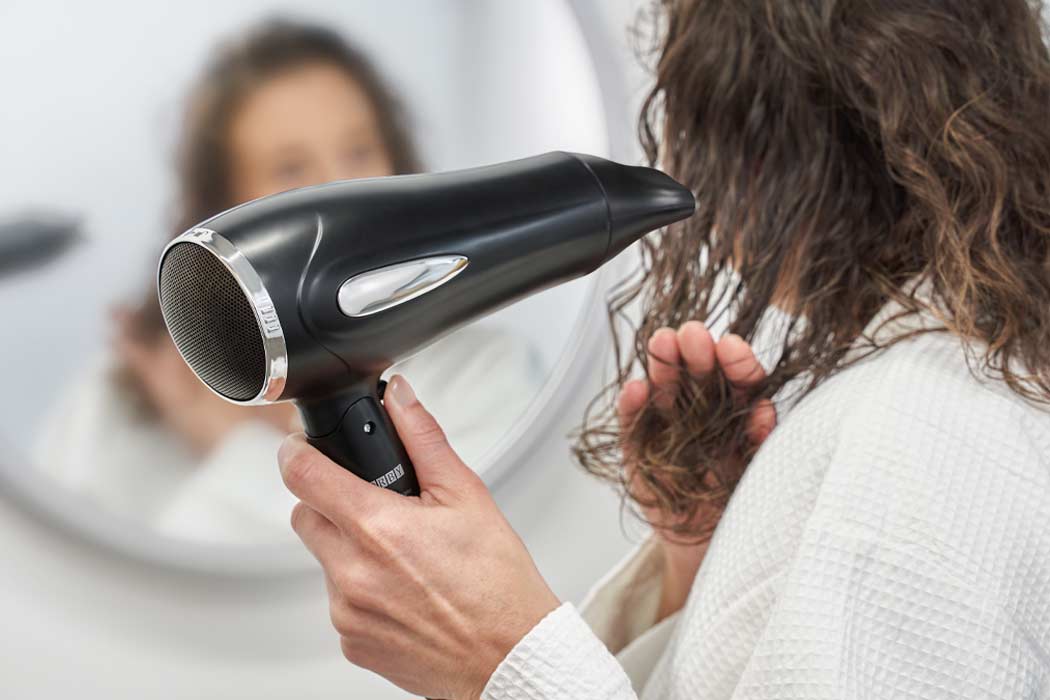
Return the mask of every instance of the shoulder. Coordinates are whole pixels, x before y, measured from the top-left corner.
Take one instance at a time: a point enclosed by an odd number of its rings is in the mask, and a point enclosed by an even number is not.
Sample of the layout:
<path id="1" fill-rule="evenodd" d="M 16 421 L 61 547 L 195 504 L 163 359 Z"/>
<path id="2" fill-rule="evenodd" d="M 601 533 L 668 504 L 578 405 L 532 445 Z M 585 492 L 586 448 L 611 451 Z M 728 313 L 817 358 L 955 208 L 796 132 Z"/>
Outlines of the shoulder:
<path id="1" fill-rule="evenodd" d="M 841 411 L 841 421 L 804 528 L 813 553 L 832 542 L 838 551 L 861 557 L 864 552 L 876 553 L 897 571 L 908 569 L 918 577 L 937 570 L 945 580 L 963 582 L 975 592 L 994 597 L 998 603 L 1024 605 L 1025 596 L 1049 582 L 1023 578 L 1032 561 L 1050 552 L 1050 539 L 1043 524 L 1050 521 L 1050 413 L 1026 401 L 996 381 L 972 373 L 960 341 L 945 334 L 928 334 L 903 342 L 829 382 L 828 393 Z"/>
<path id="2" fill-rule="evenodd" d="M 947 461 L 955 463 L 954 475 L 972 469 L 987 478 L 1000 469 L 1047 474 L 1047 440 L 1050 436 L 1050 410 L 1021 398 L 1002 382 L 972 371 L 961 341 L 945 333 L 930 333 L 901 342 L 829 380 L 823 398 L 816 391 L 811 399 L 834 404 L 840 415 L 834 458 L 837 468 L 864 463 L 881 465 L 885 474 L 923 463 L 929 469 Z"/>
<path id="3" fill-rule="evenodd" d="M 972 375 L 960 342 L 948 336 L 931 334 L 905 341 L 843 371 L 797 403 L 757 454 L 733 496 L 708 555 L 712 562 L 725 559 L 718 577 L 728 576 L 727 599 L 758 570 L 766 580 L 790 568 L 804 550 L 803 543 L 834 543 L 838 551 L 920 552 L 929 566 L 939 565 L 952 576 L 992 591 L 1050 550 L 1050 457 L 1050 417 L 1045 410 L 1029 404 L 998 384 Z M 1020 596 L 1021 588 L 1014 587 L 1010 595 Z"/>
<path id="4" fill-rule="evenodd" d="M 1026 400 L 1008 388 L 1004 382 L 972 370 L 961 340 L 946 333 L 927 333 L 898 343 L 838 373 L 790 409 L 778 429 L 786 436 L 819 432 L 822 439 L 833 444 L 837 462 L 853 455 L 867 457 L 881 463 L 900 458 L 929 460 L 948 453 L 957 453 L 966 446 L 979 447 L 995 464 L 1004 460 L 993 452 L 997 446 L 1013 453 L 1019 444 L 1032 449 L 1025 464 L 1046 470 L 1040 455 L 1045 454 L 1050 436 L 1050 406 L 1040 406 Z M 877 455 L 866 455 L 866 450 L 877 450 Z"/>
<path id="5" fill-rule="evenodd" d="M 91 360 L 66 387 L 48 412 L 38 438 L 41 452 L 46 452 L 59 444 L 67 444 L 75 439 L 96 434 L 101 430 L 113 427 L 113 423 L 121 424 L 125 422 L 120 420 L 126 412 L 123 398 L 112 379 L 112 363 L 106 357 L 96 357 Z"/>
<path id="6" fill-rule="evenodd" d="M 47 414 L 35 439 L 34 461 L 39 469 L 67 483 L 79 483 L 97 479 L 104 473 L 123 470 L 141 475 L 148 471 L 143 466 L 182 460 L 183 453 L 178 444 L 157 422 L 145 419 L 139 409 L 114 379 L 114 364 L 111 357 L 92 358 Z M 140 457 L 150 453 L 151 459 L 143 463 Z"/>
<path id="7" fill-rule="evenodd" d="M 928 335 L 905 341 L 842 372 L 799 402 L 760 450 L 733 497 L 696 580 L 682 626 L 675 663 L 703 668 L 704 692 L 726 688 L 776 698 L 802 678 L 839 696 L 853 696 L 858 689 L 879 689 L 878 697 L 899 694 L 901 678 L 926 678 L 944 668 L 969 668 L 971 664 L 1010 669 L 1016 678 L 1035 678 L 1046 655 L 1031 643 L 1050 634 L 1050 578 L 1038 565 L 1050 550 L 1050 475 L 1046 437 L 1050 434 L 1046 413 L 970 372 L 962 346 L 949 336 Z M 799 665 L 784 657 L 787 648 Z"/>

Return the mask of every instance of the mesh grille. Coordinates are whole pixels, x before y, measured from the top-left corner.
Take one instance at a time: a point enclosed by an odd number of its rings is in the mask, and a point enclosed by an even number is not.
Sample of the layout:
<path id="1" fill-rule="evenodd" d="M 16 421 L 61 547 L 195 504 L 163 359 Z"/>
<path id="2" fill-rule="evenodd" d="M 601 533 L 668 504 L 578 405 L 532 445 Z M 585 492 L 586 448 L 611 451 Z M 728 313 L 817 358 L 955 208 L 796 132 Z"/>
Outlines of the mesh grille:
<path id="1" fill-rule="evenodd" d="M 266 357 L 261 332 L 250 302 L 232 274 L 219 259 L 203 247 L 190 243 L 180 243 L 171 247 L 164 258 L 160 272 L 160 296 L 163 313 L 174 342 L 193 371 L 214 390 L 231 399 L 241 401 L 253 400 L 262 389 L 266 373 Z"/>

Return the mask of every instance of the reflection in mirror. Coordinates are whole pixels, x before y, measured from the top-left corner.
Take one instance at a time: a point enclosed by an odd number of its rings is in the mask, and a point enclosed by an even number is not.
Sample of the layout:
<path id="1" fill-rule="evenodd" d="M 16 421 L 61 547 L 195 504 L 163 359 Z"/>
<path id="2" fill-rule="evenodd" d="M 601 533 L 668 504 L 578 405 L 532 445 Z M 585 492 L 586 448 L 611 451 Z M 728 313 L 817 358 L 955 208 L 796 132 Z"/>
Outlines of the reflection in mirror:
<path id="1" fill-rule="evenodd" d="M 74 493 L 81 504 L 170 537 L 213 543 L 266 543 L 292 539 L 287 517 L 294 501 L 280 482 L 275 455 L 283 436 L 299 427 L 291 404 L 247 408 L 230 404 L 211 394 L 183 363 L 164 329 L 152 282 L 157 257 L 166 240 L 221 210 L 267 194 L 328 181 L 469 167 L 557 149 L 602 153 L 607 149 L 597 84 L 569 7 L 558 0 L 525 3 L 415 2 L 384 6 L 366 0 L 297 2 L 291 16 L 276 2 L 180 3 L 176 9 L 116 0 L 57 8 L 24 3 L 2 11 L 0 73 L 8 93 L 0 120 L 0 146 L 7 168 L 0 204 L 0 309 L 6 323 L 1 359 L 17 400 L 0 407 L 0 434 L 18 450 L 24 478 L 41 478 Z M 499 458 L 498 445 L 543 389 L 583 313 L 588 281 L 582 280 L 538 295 L 455 332 L 398 365 L 468 463 L 482 473 Z M 53 27 L 48 35 L 17 31 L 17 27 Z"/>

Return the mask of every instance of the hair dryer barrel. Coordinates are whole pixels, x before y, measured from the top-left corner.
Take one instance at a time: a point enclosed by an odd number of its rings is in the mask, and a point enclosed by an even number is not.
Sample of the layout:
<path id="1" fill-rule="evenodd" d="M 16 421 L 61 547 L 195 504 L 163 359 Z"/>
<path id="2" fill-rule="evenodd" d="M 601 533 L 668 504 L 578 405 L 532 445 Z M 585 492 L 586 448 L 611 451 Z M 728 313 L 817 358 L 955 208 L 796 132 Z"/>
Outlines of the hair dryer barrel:
<path id="1" fill-rule="evenodd" d="M 693 213 L 693 195 L 660 171 L 620 165 L 590 156 L 554 153 L 519 161 L 458 172 L 345 184 L 345 191 L 331 191 L 338 200 L 323 217 L 325 230 L 306 272 L 302 308 L 314 334 L 353 367 L 385 368 L 390 362 L 469 321 L 536 292 L 592 272 L 648 232 Z M 355 288 L 354 278 L 406 262 L 449 259 L 461 260 L 462 267 L 451 279 L 409 302 L 386 307 L 380 312 L 348 316 L 348 306 L 336 302 Z"/>

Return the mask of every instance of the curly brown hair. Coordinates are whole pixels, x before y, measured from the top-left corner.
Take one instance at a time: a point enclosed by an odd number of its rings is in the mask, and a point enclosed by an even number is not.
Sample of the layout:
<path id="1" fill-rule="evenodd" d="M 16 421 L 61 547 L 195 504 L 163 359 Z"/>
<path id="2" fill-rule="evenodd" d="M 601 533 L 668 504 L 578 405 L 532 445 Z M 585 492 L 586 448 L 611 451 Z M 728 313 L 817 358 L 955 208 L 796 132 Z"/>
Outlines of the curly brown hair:
<path id="1" fill-rule="evenodd" d="M 1019 0 L 662 0 L 652 8 L 658 59 L 655 85 L 646 102 L 639 130 L 648 155 L 697 193 L 697 215 L 644 242 L 642 270 L 619 287 L 609 302 L 614 328 L 632 303 L 642 308 L 629 353 L 616 341 L 618 376 L 590 405 L 574 451 L 586 470 L 618 483 L 630 500 L 671 515 L 672 531 L 706 539 L 753 452 L 744 435 L 748 401 L 738 402 L 719 372 L 699 382 L 681 373 L 685 387 L 669 415 L 651 405 L 621 434 L 611 400 L 636 368 L 646 368 L 646 341 L 660 327 L 727 314 L 729 331 L 753 342 L 763 317 L 775 302 L 791 318 L 774 369 L 746 398 L 771 397 L 791 382 L 804 395 L 855 360 L 851 346 L 871 355 L 915 333 L 876 341 L 863 332 L 885 303 L 898 302 L 902 315 L 929 314 L 963 342 L 973 371 L 994 376 L 1027 400 L 1050 403 L 1050 64 L 1040 3 Z M 622 468 L 622 445 L 631 445 L 631 480 Z"/>

